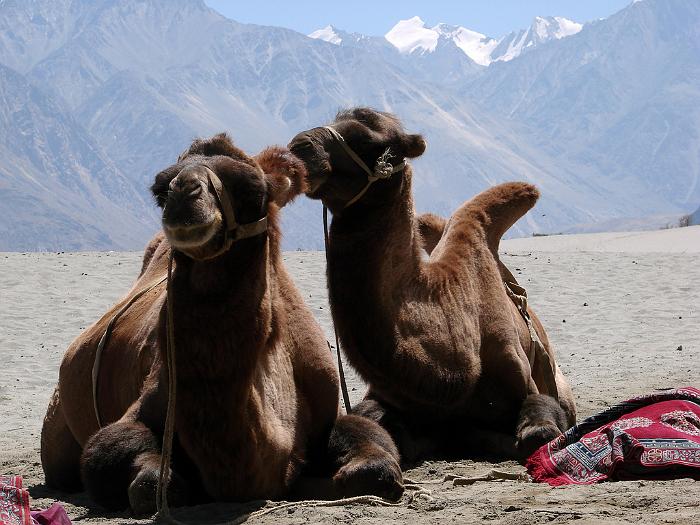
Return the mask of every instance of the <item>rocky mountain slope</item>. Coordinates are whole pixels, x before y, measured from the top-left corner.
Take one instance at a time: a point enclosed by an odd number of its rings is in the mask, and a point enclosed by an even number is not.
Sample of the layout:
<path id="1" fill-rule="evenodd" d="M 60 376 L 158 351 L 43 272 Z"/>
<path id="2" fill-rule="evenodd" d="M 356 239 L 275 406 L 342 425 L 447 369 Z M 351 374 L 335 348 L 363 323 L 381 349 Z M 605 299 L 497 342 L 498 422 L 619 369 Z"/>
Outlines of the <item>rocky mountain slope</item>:
<path id="1" fill-rule="evenodd" d="M 397 113 L 411 131 L 425 134 L 428 152 L 415 162 L 417 207 L 446 214 L 476 192 L 499 181 L 527 179 L 541 186 L 543 197 L 536 211 L 515 227 L 515 232 L 560 231 L 577 224 L 626 217 L 688 212 L 700 204 L 698 130 L 700 126 L 699 47 L 700 6 L 693 0 L 642 0 L 605 20 L 579 26 L 563 19 L 536 19 L 530 29 L 495 40 L 445 23 L 428 29 L 418 46 L 398 47 L 386 38 L 353 34 L 330 28 L 312 38 L 287 29 L 241 24 L 223 17 L 198 0 L 0 0 L 0 214 L 0 250 L 140 248 L 158 224 L 147 188 L 155 172 L 171 163 L 194 137 L 227 130 L 242 148 L 253 153 L 270 143 L 285 143 L 299 130 L 328 122 L 339 108 L 362 104 Z M 285 212 L 286 249 L 322 247 L 318 204 L 301 198 Z"/>

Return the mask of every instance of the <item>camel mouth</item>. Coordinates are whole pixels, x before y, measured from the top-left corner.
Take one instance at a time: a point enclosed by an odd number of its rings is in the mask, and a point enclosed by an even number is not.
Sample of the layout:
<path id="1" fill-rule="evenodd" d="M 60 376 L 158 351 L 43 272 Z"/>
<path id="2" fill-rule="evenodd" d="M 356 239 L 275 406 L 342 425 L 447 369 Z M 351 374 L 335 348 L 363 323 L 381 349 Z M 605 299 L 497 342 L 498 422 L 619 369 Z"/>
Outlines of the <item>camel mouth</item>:
<path id="1" fill-rule="evenodd" d="M 186 249 L 199 248 L 205 245 L 212 240 L 221 227 L 222 222 L 220 217 L 216 217 L 209 222 L 197 224 L 169 224 L 163 221 L 163 230 L 170 243 L 174 248 L 181 249 Z"/>

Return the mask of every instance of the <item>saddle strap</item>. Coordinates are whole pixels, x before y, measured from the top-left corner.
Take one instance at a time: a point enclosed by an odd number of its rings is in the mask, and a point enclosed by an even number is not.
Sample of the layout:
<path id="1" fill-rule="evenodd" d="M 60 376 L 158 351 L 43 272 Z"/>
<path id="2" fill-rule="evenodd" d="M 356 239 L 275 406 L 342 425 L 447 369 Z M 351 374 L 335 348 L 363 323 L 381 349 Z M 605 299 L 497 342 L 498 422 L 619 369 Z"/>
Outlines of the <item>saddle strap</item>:
<path id="1" fill-rule="evenodd" d="M 167 280 L 167 274 L 160 279 L 152 284 L 144 288 L 131 297 L 127 302 L 123 304 L 115 314 L 111 318 L 98 344 L 92 370 L 92 388 L 93 404 L 98 427 L 102 429 L 102 422 L 98 405 L 97 395 L 98 389 L 98 382 L 102 356 L 104 348 L 110 337 L 116 322 L 127 309 L 138 299 Z"/>
<path id="2" fill-rule="evenodd" d="M 535 329 L 533 322 L 527 310 L 528 308 L 527 294 L 526 289 L 514 282 L 504 281 L 506 292 L 518 309 L 528 328 L 531 341 L 530 348 L 527 357 L 533 372 L 539 369 L 542 373 L 548 396 L 549 395 L 558 401 L 559 397 L 556 383 L 554 363 L 545 348 Z"/>

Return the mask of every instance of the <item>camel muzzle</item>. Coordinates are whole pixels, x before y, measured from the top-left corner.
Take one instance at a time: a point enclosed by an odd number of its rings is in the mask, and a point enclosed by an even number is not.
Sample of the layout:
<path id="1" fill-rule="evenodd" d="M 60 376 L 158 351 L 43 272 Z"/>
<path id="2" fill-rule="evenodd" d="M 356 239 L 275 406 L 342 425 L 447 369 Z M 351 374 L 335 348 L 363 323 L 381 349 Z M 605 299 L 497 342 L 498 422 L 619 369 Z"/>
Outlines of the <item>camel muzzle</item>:
<path id="1" fill-rule="evenodd" d="M 218 176 L 206 165 L 187 166 L 170 182 L 168 197 L 163 213 L 163 226 L 168 236 L 174 235 L 177 242 L 177 234 L 182 234 L 186 237 L 200 233 L 209 233 L 209 237 L 206 241 L 210 240 L 214 233 L 206 231 L 216 223 L 217 216 L 204 208 L 206 204 L 202 200 L 205 194 L 204 189 L 209 189 L 223 220 L 223 239 L 221 247 L 213 253 L 205 257 L 188 255 L 193 258 L 207 260 L 214 258 L 228 251 L 234 242 L 261 234 L 267 231 L 267 215 L 254 222 L 241 224 L 237 221 L 231 197 Z M 196 212 L 185 221 L 180 217 L 192 211 Z M 188 246 L 186 241 L 179 251 Z"/>

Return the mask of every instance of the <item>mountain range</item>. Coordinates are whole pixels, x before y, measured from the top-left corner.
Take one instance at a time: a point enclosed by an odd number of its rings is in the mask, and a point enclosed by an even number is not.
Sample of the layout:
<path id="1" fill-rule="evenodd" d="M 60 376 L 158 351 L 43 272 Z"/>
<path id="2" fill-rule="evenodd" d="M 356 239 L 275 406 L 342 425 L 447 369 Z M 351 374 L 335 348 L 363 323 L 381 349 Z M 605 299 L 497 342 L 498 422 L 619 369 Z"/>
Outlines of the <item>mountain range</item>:
<path id="1" fill-rule="evenodd" d="M 339 108 L 365 104 L 398 114 L 409 131 L 423 133 L 429 145 L 425 155 L 414 162 L 417 209 L 447 214 L 478 191 L 504 180 L 528 180 L 540 186 L 543 197 L 535 210 L 513 228 L 515 234 L 567 231 L 598 222 L 686 214 L 700 206 L 700 3 L 695 0 L 640 0 L 606 19 L 582 24 L 559 17 L 537 17 L 530 28 L 495 39 L 465 28 L 441 23 L 430 26 L 417 17 L 399 22 L 383 37 L 362 35 L 328 27 L 307 36 L 288 29 L 237 23 L 219 14 L 200 0 L 0 0 L 0 250 L 139 249 L 158 227 L 157 212 L 147 190 L 156 172 L 172 163 L 193 138 L 227 130 L 239 146 L 253 154 L 268 144 L 285 143 L 299 130 L 329 122 Z M 322 247 L 319 203 L 300 198 L 284 212 L 285 249 Z"/>

